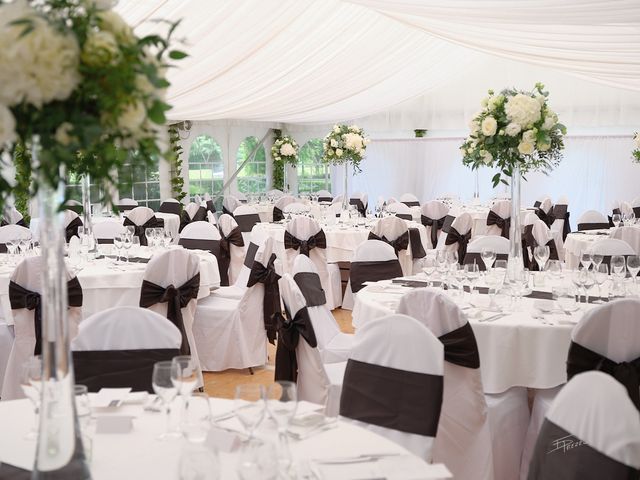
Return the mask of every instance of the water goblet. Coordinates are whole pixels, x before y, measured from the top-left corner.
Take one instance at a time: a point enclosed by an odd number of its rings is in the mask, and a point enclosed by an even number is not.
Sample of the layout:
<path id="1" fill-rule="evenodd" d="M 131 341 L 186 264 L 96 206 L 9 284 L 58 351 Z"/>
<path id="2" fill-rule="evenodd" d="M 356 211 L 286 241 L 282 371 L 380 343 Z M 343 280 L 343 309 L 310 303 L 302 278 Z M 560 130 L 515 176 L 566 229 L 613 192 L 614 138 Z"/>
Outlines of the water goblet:
<path id="1" fill-rule="evenodd" d="M 259 425 L 263 418 L 265 413 L 265 390 L 263 385 L 251 384 L 241 384 L 236 387 L 234 402 L 234 412 L 248 434 L 250 442 L 253 438 L 255 429 Z"/>
<path id="2" fill-rule="evenodd" d="M 535 246 L 533 253 L 534 257 L 539 268 L 539 271 L 542 272 L 544 271 L 546 264 L 549 259 L 550 255 L 550 248 L 546 245 Z"/>
<path id="3" fill-rule="evenodd" d="M 148 247 L 152 249 L 153 249 L 154 243 L 155 229 L 153 228 L 146 228 L 144 233 L 146 238 Z"/>
<path id="4" fill-rule="evenodd" d="M 171 404 L 178 394 L 178 390 L 173 381 L 173 371 L 178 368 L 170 361 L 161 361 L 154 364 L 152 379 L 152 386 L 155 393 L 161 400 L 165 408 L 166 422 L 165 432 L 158 437 L 159 441 L 175 437 L 180 436 L 179 432 L 171 430 Z"/>
<path id="5" fill-rule="evenodd" d="M 627 257 L 626 264 L 634 285 L 636 284 L 636 278 L 640 269 L 640 256 L 636 255 L 631 255 Z"/>
<path id="6" fill-rule="evenodd" d="M 121 254 L 121 250 L 123 247 L 123 239 L 125 236 L 125 234 L 116 234 L 114 238 L 114 247 L 116 251 L 116 261 L 117 263 L 120 259 Z"/>
<path id="7" fill-rule="evenodd" d="M 588 270 L 592 263 L 592 259 L 591 254 L 587 253 L 582 253 L 581 257 L 580 258 L 580 262 L 583 268 L 587 270 Z"/>
<path id="8" fill-rule="evenodd" d="M 494 250 L 487 248 L 483 248 L 481 252 L 481 257 L 485 266 L 487 271 L 490 271 L 493 267 L 494 263 L 496 259 L 496 253 Z"/>
<path id="9" fill-rule="evenodd" d="M 20 379 L 21 388 L 26 397 L 32 402 L 34 409 L 34 422 L 29 432 L 25 435 L 25 439 L 30 440 L 36 440 L 38 433 L 40 399 L 42 383 L 42 363 L 40 355 L 31 357 L 23 364 Z"/>
<path id="10" fill-rule="evenodd" d="M 279 445 L 279 462 L 285 474 L 291 465 L 292 460 L 288 442 L 287 432 L 289 425 L 295 414 L 297 407 L 297 390 L 296 383 L 289 381 L 278 381 L 269 386 L 266 391 L 266 407 L 269 414 L 275 421 L 277 425 Z"/>
<path id="11" fill-rule="evenodd" d="M 122 237 L 122 247 L 124 250 L 124 255 L 125 262 L 129 262 L 129 251 L 132 245 L 132 238 L 129 234 L 124 234 Z"/>
<path id="12" fill-rule="evenodd" d="M 194 358 L 189 355 L 181 355 L 173 358 L 172 363 L 175 367 L 172 371 L 172 380 L 180 395 L 183 399 L 183 412 L 188 409 L 190 397 L 196 387 L 198 380 L 198 375 L 197 364 Z"/>
<path id="13" fill-rule="evenodd" d="M 617 229 L 619 227 L 622 220 L 621 214 L 617 214 L 617 213 L 612 215 L 612 222 Z"/>
<path id="14" fill-rule="evenodd" d="M 205 441 L 212 425 L 212 417 L 208 395 L 203 392 L 194 392 L 190 397 L 188 407 L 184 409 L 183 415 L 181 421 L 181 430 L 188 441 L 194 443 L 201 443 Z"/>
<path id="15" fill-rule="evenodd" d="M 471 300 L 473 296 L 473 292 L 476 285 L 480 277 L 480 273 L 479 266 L 475 263 L 465 265 L 465 272 L 470 291 L 469 292 L 469 299 Z"/>
<path id="16" fill-rule="evenodd" d="M 599 264 L 594 271 L 594 277 L 596 282 L 598 286 L 598 295 L 601 300 L 598 301 L 598 303 L 602 303 L 602 286 L 609 278 L 609 266 L 606 264 Z"/>

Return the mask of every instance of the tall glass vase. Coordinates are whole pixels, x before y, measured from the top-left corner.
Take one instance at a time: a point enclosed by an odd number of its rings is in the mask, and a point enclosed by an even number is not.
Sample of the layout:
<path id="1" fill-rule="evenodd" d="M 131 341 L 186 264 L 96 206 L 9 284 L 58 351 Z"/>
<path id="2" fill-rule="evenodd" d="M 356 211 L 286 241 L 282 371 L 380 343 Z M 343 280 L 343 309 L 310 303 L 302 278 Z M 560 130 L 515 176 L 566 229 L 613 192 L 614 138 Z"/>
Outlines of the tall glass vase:
<path id="1" fill-rule="evenodd" d="M 522 242 L 522 235 L 520 217 L 520 194 L 521 178 L 519 166 L 516 165 L 513 169 L 511 180 L 511 216 L 509 234 L 510 248 L 507 265 L 507 278 L 511 283 L 519 278 L 524 269 Z"/>
<path id="2" fill-rule="evenodd" d="M 82 220 L 85 234 L 82 240 L 86 245 L 87 252 L 94 252 L 96 244 L 93 234 L 91 210 L 90 191 L 90 176 L 86 173 L 82 175 L 81 183 L 82 193 Z"/>
<path id="3" fill-rule="evenodd" d="M 350 199 L 348 191 L 348 170 L 349 162 L 345 162 L 344 165 L 344 185 L 342 203 L 342 209 L 343 211 L 347 210 L 348 212 L 350 203 Z"/>
<path id="4" fill-rule="evenodd" d="M 67 281 L 64 260 L 64 247 L 65 243 L 63 215 L 59 208 L 64 200 L 64 182 L 55 189 L 48 184 L 45 175 L 41 174 L 38 193 L 40 239 L 43 268 L 41 303 L 42 307 L 42 359 L 43 369 L 41 395 L 40 419 L 35 462 L 32 479 L 56 480 L 61 479 L 87 479 L 91 478 L 82 443 L 75 403 L 73 370 L 71 354 L 67 313 Z M 33 139 L 33 162 L 38 163 L 40 151 L 38 139 Z"/>

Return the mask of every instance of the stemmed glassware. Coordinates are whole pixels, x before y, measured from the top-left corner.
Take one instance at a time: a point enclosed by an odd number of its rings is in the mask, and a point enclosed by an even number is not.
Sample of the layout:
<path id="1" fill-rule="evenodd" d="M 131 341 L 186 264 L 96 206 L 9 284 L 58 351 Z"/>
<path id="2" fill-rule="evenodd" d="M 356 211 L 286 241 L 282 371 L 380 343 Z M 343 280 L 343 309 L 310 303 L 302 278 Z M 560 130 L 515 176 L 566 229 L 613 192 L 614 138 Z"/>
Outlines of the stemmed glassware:
<path id="1" fill-rule="evenodd" d="M 249 443 L 253 439 L 254 431 L 263 419 L 265 412 L 265 390 L 263 385 L 251 384 L 241 384 L 236 387 L 234 403 L 234 412 L 248 434 L 248 439 Z"/>
<path id="2" fill-rule="evenodd" d="M 441 284 L 443 288 L 446 280 L 446 274 L 448 270 L 447 256 L 447 252 L 444 250 L 438 250 L 436 254 L 437 271 L 441 280 Z"/>
<path id="3" fill-rule="evenodd" d="M 485 266 L 487 271 L 491 271 L 491 270 L 496 259 L 496 252 L 491 249 L 485 248 L 483 248 L 481 252 L 481 257 Z"/>
<path id="4" fill-rule="evenodd" d="M 171 404 L 178 394 L 178 390 L 173 381 L 173 370 L 178 368 L 170 361 L 161 361 L 154 364 L 152 379 L 152 386 L 155 393 L 162 401 L 165 408 L 166 420 L 166 427 L 165 432 L 158 437 L 159 441 L 174 437 L 180 436 L 180 433 L 171 430 Z"/>
<path id="5" fill-rule="evenodd" d="M 156 232 L 154 228 L 146 228 L 145 231 L 145 236 L 147 240 L 147 245 L 152 249 L 153 249 L 154 243 L 154 239 Z"/>
<path id="6" fill-rule="evenodd" d="M 280 452 L 278 456 L 282 469 L 286 471 L 291 466 L 292 460 L 288 442 L 287 433 L 290 421 L 294 418 L 297 407 L 297 392 L 296 383 L 289 381 L 279 381 L 267 387 L 266 394 L 266 404 L 267 410 L 276 423 L 278 431 L 279 448 Z"/>
<path id="7" fill-rule="evenodd" d="M 186 439 L 190 442 L 197 443 L 201 443 L 205 441 L 211 428 L 212 420 L 212 415 L 210 407 L 209 398 L 206 393 L 200 392 L 195 392 L 191 395 L 188 406 L 184 411 L 181 422 L 181 429 Z"/>
<path id="8" fill-rule="evenodd" d="M 598 295 L 601 299 L 597 302 L 602 303 L 602 285 L 606 282 L 609 277 L 609 266 L 606 264 L 598 264 L 597 267 L 594 267 L 594 277 L 595 281 L 598 286 Z"/>
<path id="9" fill-rule="evenodd" d="M 588 270 L 584 270 L 584 279 L 582 283 L 585 290 L 585 303 L 588 304 L 590 296 L 590 292 L 594 285 L 596 284 L 595 279 L 591 272 Z"/>
<path id="10" fill-rule="evenodd" d="M 528 269 L 525 269 L 514 272 L 513 278 L 510 278 L 510 281 L 514 290 L 514 295 L 516 299 L 516 303 L 520 303 L 522 297 L 528 286 L 530 278 L 530 272 Z"/>
<path id="11" fill-rule="evenodd" d="M 114 238 L 114 247 L 116 251 L 116 261 L 117 263 L 120 259 L 121 255 L 121 251 L 123 247 L 123 239 L 126 234 L 116 234 Z"/>
<path id="12" fill-rule="evenodd" d="M 34 422 L 29 432 L 25 435 L 25 439 L 34 440 L 37 438 L 38 431 L 39 415 L 40 397 L 42 382 L 42 362 L 40 356 L 32 356 L 23 364 L 20 379 L 21 387 L 25 395 L 32 403 L 34 407 Z"/>
<path id="13" fill-rule="evenodd" d="M 545 270 L 546 264 L 549 259 L 550 255 L 550 248 L 546 245 L 542 245 L 534 247 L 533 255 L 539 268 L 539 271 L 542 272 Z"/>
<path id="14" fill-rule="evenodd" d="M 432 257 L 424 257 L 422 264 L 422 269 L 425 274 L 427 278 L 428 285 L 431 285 L 433 280 L 433 275 L 436 269 L 436 259 Z"/>
<path id="15" fill-rule="evenodd" d="M 469 296 L 470 302 L 473 297 L 473 292 L 476 285 L 480 277 L 480 273 L 479 266 L 475 263 L 472 264 L 468 264 L 464 266 L 465 275 L 470 288 Z"/>
<path id="16" fill-rule="evenodd" d="M 617 229 L 620 225 L 622 221 L 622 218 L 620 214 L 613 214 L 612 217 L 612 222 Z"/>
<path id="17" fill-rule="evenodd" d="M 616 280 L 616 287 L 620 289 L 621 292 L 624 296 L 624 287 L 623 282 L 626 276 L 626 264 L 625 257 L 621 255 L 615 255 L 611 257 L 610 264 L 610 271 L 612 275 Z"/>
<path id="18" fill-rule="evenodd" d="M 640 256 L 636 255 L 631 255 L 627 257 L 627 269 L 632 277 L 632 281 L 635 286 L 636 283 L 636 278 L 640 269 Z"/>
<path id="19" fill-rule="evenodd" d="M 592 258 L 591 254 L 587 253 L 582 253 L 580 260 L 580 262 L 582 266 L 585 270 L 588 270 L 592 263 Z"/>
<path id="20" fill-rule="evenodd" d="M 19 245 L 19 241 L 21 241 L 17 238 L 9 238 L 6 242 L 8 254 L 9 254 L 11 264 L 16 262 L 15 256 Z"/>
<path id="21" fill-rule="evenodd" d="M 189 407 L 189 403 L 190 397 L 196 387 L 198 380 L 198 374 L 197 365 L 195 359 L 189 355 L 183 355 L 172 358 L 173 368 L 171 372 L 173 383 L 179 394 L 183 399 L 183 414 Z"/>
<path id="22" fill-rule="evenodd" d="M 587 270 L 581 269 L 583 270 L 577 269 L 572 272 L 571 279 L 577 290 L 576 303 L 581 304 L 582 292 L 584 285 Z"/>
<path id="23" fill-rule="evenodd" d="M 594 268 L 592 270 L 597 271 L 604 258 L 601 254 L 592 253 L 591 256 L 591 260 Z"/>
<path id="24" fill-rule="evenodd" d="M 130 261 L 129 260 L 129 251 L 132 245 L 132 236 L 127 234 L 123 234 L 125 235 L 122 235 L 122 247 L 124 250 L 124 254 L 123 256 L 126 262 Z"/>

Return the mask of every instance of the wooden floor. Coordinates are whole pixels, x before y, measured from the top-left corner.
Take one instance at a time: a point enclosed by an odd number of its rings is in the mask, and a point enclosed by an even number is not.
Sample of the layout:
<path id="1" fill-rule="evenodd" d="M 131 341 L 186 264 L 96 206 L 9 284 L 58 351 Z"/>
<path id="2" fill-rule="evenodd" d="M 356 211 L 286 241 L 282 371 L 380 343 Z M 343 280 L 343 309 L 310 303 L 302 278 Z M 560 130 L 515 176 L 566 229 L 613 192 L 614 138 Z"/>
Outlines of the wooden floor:
<path id="1" fill-rule="evenodd" d="M 205 391 L 210 396 L 225 398 L 233 398 L 236 386 L 245 383 L 252 383 L 268 385 L 274 381 L 274 369 L 275 347 L 269 344 L 268 349 L 269 364 L 259 368 L 254 368 L 254 373 L 252 376 L 248 369 L 240 370 L 236 370 L 232 369 L 221 372 L 204 372 Z M 337 309 L 332 312 L 338 323 L 342 331 L 346 333 L 353 333 L 351 312 L 348 310 Z"/>

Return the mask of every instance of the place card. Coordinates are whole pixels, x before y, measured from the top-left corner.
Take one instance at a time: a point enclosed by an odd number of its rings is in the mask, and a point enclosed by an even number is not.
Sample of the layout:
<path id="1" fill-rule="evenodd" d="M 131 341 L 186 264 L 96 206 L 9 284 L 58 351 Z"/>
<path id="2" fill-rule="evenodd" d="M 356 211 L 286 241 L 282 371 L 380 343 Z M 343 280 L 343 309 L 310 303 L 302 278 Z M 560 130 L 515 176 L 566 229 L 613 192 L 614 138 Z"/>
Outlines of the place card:
<path id="1" fill-rule="evenodd" d="M 102 388 L 92 400 L 92 407 L 97 408 L 118 408 L 127 397 L 131 391 L 131 388 Z"/>

